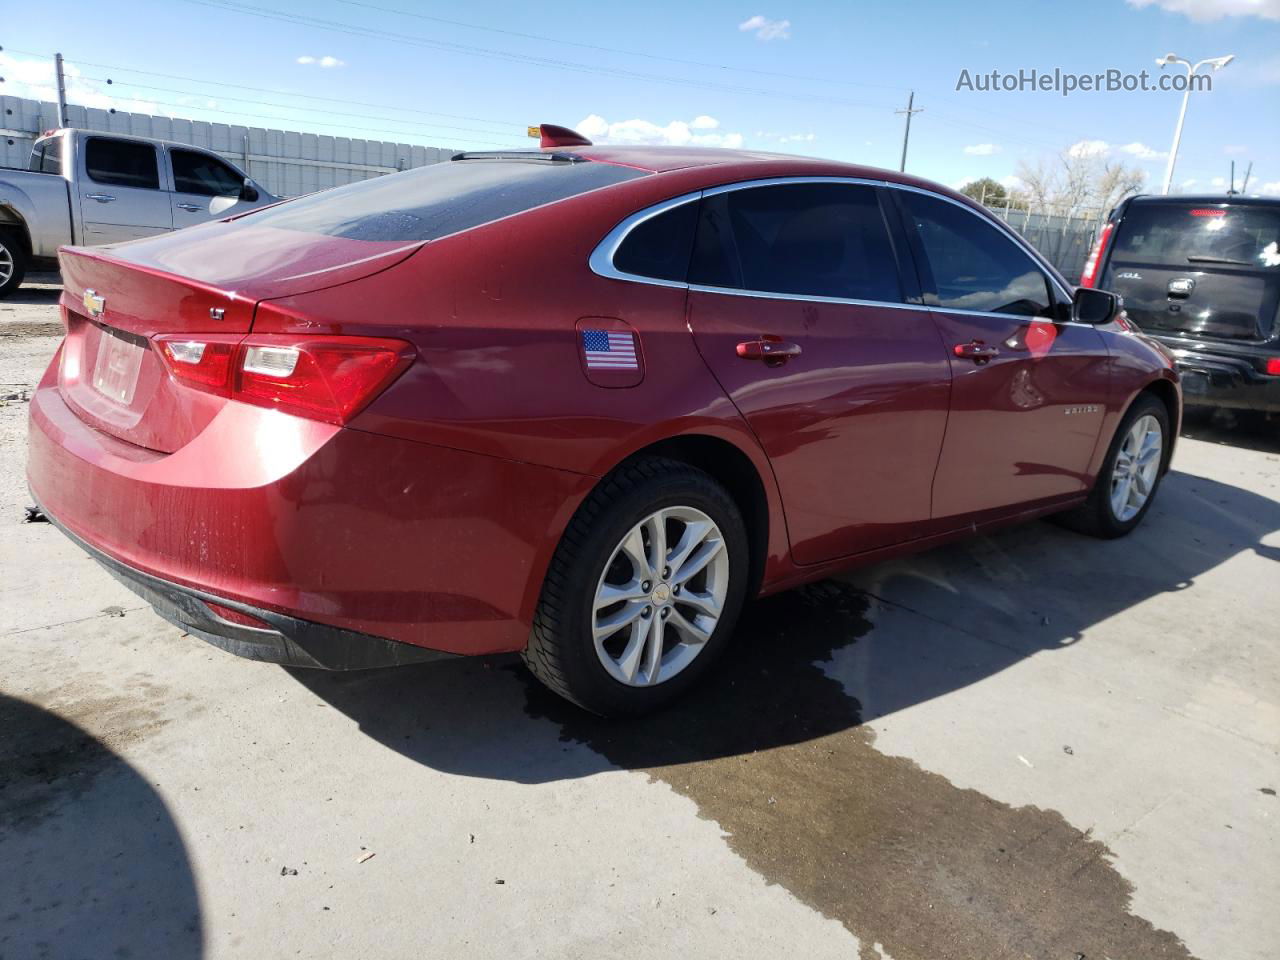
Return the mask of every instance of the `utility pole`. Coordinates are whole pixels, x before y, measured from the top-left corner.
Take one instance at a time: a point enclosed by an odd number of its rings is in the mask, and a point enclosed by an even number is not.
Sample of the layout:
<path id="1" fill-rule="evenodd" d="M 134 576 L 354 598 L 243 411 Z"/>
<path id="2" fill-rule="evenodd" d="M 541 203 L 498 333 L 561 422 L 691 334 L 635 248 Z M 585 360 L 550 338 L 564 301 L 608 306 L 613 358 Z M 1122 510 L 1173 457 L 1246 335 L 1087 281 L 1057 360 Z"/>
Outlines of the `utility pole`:
<path id="1" fill-rule="evenodd" d="M 58 127 L 63 127 L 68 125 L 63 58 L 61 53 L 55 53 L 55 62 L 56 84 L 58 103 Z"/>
<path id="2" fill-rule="evenodd" d="M 1245 172 L 1243 182 L 1240 193 L 1244 194 L 1247 193 L 1247 188 L 1251 173 L 1253 162 L 1251 160 Z"/>
<path id="3" fill-rule="evenodd" d="M 1235 161 L 1232 159 L 1230 166 L 1230 184 L 1227 193 L 1228 196 L 1234 196 L 1237 192 L 1235 189 Z"/>
<path id="4" fill-rule="evenodd" d="M 914 91 L 910 91 L 907 107 L 903 110 L 894 110 L 895 114 L 905 114 L 905 125 L 903 145 L 900 166 L 900 172 L 905 172 L 905 168 L 912 114 L 923 112 L 923 108 L 913 108 L 914 95 Z"/>

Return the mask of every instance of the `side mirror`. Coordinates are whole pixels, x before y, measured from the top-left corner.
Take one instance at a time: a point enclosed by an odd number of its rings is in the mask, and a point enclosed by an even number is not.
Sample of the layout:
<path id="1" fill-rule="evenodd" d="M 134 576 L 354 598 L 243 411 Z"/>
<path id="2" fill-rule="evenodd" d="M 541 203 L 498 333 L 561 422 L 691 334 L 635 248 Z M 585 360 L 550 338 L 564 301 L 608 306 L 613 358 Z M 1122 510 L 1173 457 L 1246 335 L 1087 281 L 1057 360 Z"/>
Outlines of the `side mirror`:
<path id="1" fill-rule="evenodd" d="M 250 179 L 246 178 L 240 192 L 239 197 L 240 201 L 253 202 L 258 201 L 260 194 L 256 187 Z"/>
<path id="2" fill-rule="evenodd" d="M 1077 287 L 1074 294 L 1071 311 L 1071 318 L 1074 322 L 1092 325 L 1103 325 L 1114 319 L 1123 306 L 1122 298 L 1116 294 L 1090 287 Z"/>

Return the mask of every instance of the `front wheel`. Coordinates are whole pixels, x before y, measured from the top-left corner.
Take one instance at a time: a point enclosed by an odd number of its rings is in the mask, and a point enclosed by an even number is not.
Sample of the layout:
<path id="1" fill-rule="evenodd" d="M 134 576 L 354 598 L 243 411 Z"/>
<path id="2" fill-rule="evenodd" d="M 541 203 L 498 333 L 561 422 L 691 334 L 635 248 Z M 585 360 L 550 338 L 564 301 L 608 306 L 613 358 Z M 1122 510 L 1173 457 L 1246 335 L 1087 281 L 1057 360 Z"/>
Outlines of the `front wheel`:
<path id="1" fill-rule="evenodd" d="M 696 683 L 726 645 L 744 600 L 749 567 L 747 534 L 740 510 L 724 488 L 702 470 L 674 461 L 652 457 L 622 466 L 600 484 L 574 516 L 550 565 L 524 657 L 531 671 L 549 688 L 590 711 L 608 716 L 641 714 L 655 709 Z"/>
<path id="2" fill-rule="evenodd" d="M 1115 538 L 1127 534 L 1139 524 L 1150 508 L 1162 478 L 1168 454 L 1170 425 L 1167 409 L 1158 398 L 1145 393 L 1135 401 L 1120 423 L 1089 498 L 1081 507 L 1061 516 L 1064 524 L 1081 532 L 1104 538 Z"/>

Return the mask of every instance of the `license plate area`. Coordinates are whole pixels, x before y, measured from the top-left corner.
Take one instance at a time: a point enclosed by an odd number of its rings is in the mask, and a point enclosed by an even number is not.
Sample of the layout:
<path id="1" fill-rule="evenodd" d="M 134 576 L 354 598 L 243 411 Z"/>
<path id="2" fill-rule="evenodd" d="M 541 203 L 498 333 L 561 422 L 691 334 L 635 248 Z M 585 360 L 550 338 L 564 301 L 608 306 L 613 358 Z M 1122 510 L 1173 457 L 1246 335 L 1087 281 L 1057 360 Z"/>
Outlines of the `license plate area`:
<path id="1" fill-rule="evenodd" d="M 92 380 L 92 385 L 97 392 L 116 403 L 126 406 L 132 404 L 147 347 L 145 342 L 105 327 L 99 327 L 100 333 Z"/>

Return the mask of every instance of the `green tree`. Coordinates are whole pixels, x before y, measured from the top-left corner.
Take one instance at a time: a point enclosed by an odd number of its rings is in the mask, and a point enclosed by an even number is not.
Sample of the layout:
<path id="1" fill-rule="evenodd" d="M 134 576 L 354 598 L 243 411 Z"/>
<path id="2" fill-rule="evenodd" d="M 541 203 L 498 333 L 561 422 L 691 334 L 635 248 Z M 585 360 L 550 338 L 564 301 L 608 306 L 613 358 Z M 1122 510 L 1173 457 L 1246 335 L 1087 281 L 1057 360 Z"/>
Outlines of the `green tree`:
<path id="1" fill-rule="evenodd" d="M 990 177 L 984 177 L 967 183 L 959 192 L 989 206 L 1003 207 L 1007 199 L 1007 192 L 1004 186 Z"/>

